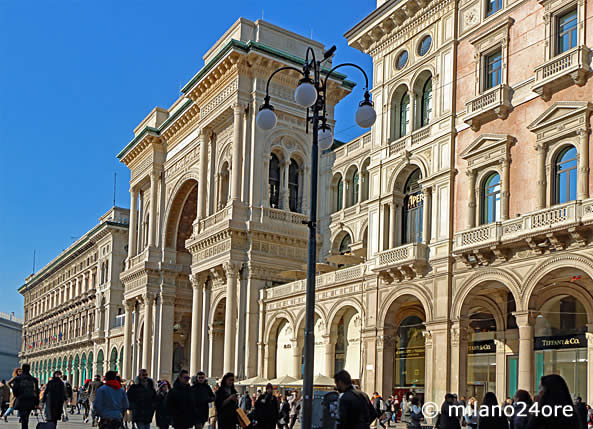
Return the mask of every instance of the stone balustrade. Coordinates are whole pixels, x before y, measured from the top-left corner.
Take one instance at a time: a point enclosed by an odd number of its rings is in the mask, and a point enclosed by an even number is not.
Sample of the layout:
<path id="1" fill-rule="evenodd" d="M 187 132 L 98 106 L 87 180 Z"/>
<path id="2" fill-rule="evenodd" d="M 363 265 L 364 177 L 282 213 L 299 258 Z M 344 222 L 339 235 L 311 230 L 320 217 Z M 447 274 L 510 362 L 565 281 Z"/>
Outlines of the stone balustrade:
<path id="1" fill-rule="evenodd" d="M 466 102 L 466 112 L 463 120 L 475 131 L 479 130 L 482 124 L 491 120 L 498 118 L 505 119 L 512 108 L 511 101 L 511 95 L 512 91 L 509 85 L 501 84 L 482 92 L 482 93 Z"/>
<path id="2" fill-rule="evenodd" d="M 587 76 L 591 69 L 590 65 L 591 61 L 591 50 L 584 45 L 580 45 L 552 58 L 535 68 L 535 80 L 532 89 L 546 100 L 550 99 L 552 93 L 567 84 L 573 82 L 580 86 L 584 85 Z"/>

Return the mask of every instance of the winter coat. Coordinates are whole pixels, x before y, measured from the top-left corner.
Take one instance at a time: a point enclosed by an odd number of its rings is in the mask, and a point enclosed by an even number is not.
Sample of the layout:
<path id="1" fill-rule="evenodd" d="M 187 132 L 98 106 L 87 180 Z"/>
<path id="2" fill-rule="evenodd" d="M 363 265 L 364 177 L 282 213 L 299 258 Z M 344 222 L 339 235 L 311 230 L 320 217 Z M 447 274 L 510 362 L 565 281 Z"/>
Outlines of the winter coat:
<path id="1" fill-rule="evenodd" d="M 171 419 L 172 426 L 177 429 L 187 429 L 195 425 L 195 415 L 192 411 L 195 407 L 194 397 L 192 393 L 191 387 L 189 384 L 185 385 L 178 380 L 176 380 L 173 385 L 173 389 L 166 395 L 166 409 Z"/>
<path id="2" fill-rule="evenodd" d="M 16 398 L 14 402 L 14 408 L 19 411 L 28 411 L 33 409 L 39 404 L 39 387 L 38 380 L 28 373 L 24 373 L 11 380 L 10 385 Z"/>
<path id="3" fill-rule="evenodd" d="M 239 408 L 240 408 L 248 414 L 252 407 L 252 403 L 251 398 L 248 393 L 240 397 L 239 404 Z"/>
<path id="4" fill-rule="evenodd" d="M 204 424 L 208 420 L 209 414 L 209 404 L 215 400 L 215 396 L 210 386 L 206 383 L 197 383 L 191 387 L 193 398 L 195 405 L 195 420 L 197 423 Z"/>
<path id="5" fill-rule="evenodd" d="M 58 377 L 53 377 L 47 384 L 43 396 L 42 401 L 45 405 L 45 410 L 47 421 L 59 421 L 62 415 L 64 402 L 66 401 L 66 392 L 62 380 Z"/>
<path id="6" fill-rule="evenodd" d="M 3 402 L 8 402 L 10 399 L 10 394 L 11 392 L 9 387 L 5 384 L 0 387 L 0 402 L 5 403 Z"/>
<path id="7" fill-rule="evenodd" d="M 237 407 L 237 402 L 229 398 L 237 393 L 233 386 L 229 393 L 225 387 L 220 387 L 215 394 L 215 401 L 218 423 L 218 429 L 235 429 L 238 423 L 236 411 Z"/>
<path id="8" fill-rule="evenodd" d="M 121 387 L 120 383 L 114 380 L 111 380 L 97 390 L 93 405 L 96 415 L 100 417 L 114 419 L 122 419 L 126 411 L 129 407 L 129 404 L 125 390 Z"/>
<path id="9" fill-rule="evenodd" d="M 288 424 L 290 419 L 290 410 L 291 408 L 289 403 L 288 400 L 285 400 L 281 403 L 280 408 L 279 415 L 279 419 L 282 423 L 283 424 Z"/>
<path id="10" fill-rule="evenodd" d="M 155 408 L 156 392 L 153 380 L 148 378 L 144 384 L 141 381 L 137 376 L 133 384 L 128 390 L 127 394 L 129 403 L 129 407 L 132 412 L 132 421 L 135 422 L 144 423 L 148 424 L 152 422 L 154 416 Z"/>
<path id="11" fill-rule="evenodd" d="M 90 383 L 89 388 L 89 398 L 90 402 L 94 402 L 96 397 L 96 394 L 98 390 L 103 384 L 100 380 L 94 380 Z"/>
<path id="12" fill-rule="evenodd" d="M 168 412 L 166 403 L 168 392 L 164 392 L 159 390 L 156 395 L 155 405 L 156 417 L 156 424 L 159 428 L 171 426 L 171 418 Z"/>
<path id="13" fill-rule="evenodd" d="M 526 429 L 528 424 L 529 419 L 529 415 L 528 410 L 531 404 L 519 403 L 515 403 L 513 406 L 514 411 L 513 415 L 510 420 L 510 429 Z M 520 411 L 522 415 L 519 415 Z"/>
<path id="14" fill-rule="evenodd" d="M 461 415 L 457 416 L 456 413 L 456 408 L 452 408 L 454 404 L 450 404 L 445 401 L 441 408 L 441 413 L 439 418 L 439 422 L 438 429 L 461 429 L 460 420 Z"/>
<path id="15" fill-rule="evenodd" d="M 257 424 L 257 428 L 271 429 L 275 428 L 279 418 L 279 406 L 277 398 L 271 394 L 265 393 L 258 398 L 255 403 L 255 413 Z"/>
<path id="16" fill-rule="evenodd" d="M 338 416 L 337 429 L 369 429 L 371 422 L 377 418 L 376 412 L 370 400 L 366 394 L 350 386 L 347 390 L 340 395 L 338 403 Z"/>

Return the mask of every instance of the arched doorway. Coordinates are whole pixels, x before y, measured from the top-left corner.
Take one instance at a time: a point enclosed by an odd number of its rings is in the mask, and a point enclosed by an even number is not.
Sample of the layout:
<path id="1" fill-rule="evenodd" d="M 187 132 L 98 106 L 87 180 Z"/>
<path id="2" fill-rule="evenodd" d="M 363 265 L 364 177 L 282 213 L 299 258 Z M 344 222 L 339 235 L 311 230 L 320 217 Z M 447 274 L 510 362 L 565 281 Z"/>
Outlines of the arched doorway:
<path id="1" fill-rule="evenodd" d="M 114 347 L 111 352 L 110 358 L 109 361 L 109 366 L 110 370 L 114 371 L 118 371 L 117 365 L 117 361 L 118 357 L 117 349 Z"/>
<path id="2" fill-rule="evenodd" d="M 81 378 L 80 383 L 83 387 L 87 378 L 88 373 L 87 368 L 87 362 L 86 353 L 83 353 L 81 357 L 81 362 L 80 366 L 81 370 Z"/>
<path id="3" fill-rule="evenodd" d="M 93 353 L 91 350 L 88 355 L 87 368 L 88 374 L 88 378 L 92 380 L 93 376 Z"/>
<path id="4" fill-rule="evenodd" d="M 96 362 L 97 374 L 98 374 L 102 376 L 104 375 L 104 354 L 102 349 L 100 349 L 97 354 L 97 364 Z"/>
<path id="5" fill-rule="evenodd" d="M 331 326 L 330 339 L 335 342 L 334 346 L 333 371 L 329 372 L 336 372 L 343 369 L 349 372 L 353 380 L 360 384 L 361 366 L 361 317 L 357 310 L 351 306 L 346 306 L 337 312 Z"/>
<path id="6" fill-rule="evenodd" d="M 265 376 L 269 379 L 280 377 L 288 375 L 296 378 L 300 375 L 295 373 L 293 337 L 294 333 L 289 321 L 285 318 L 281 317 L 274 321 L 271 329 L 268 335 L 266 371 Z"/>
<path id="7" fill-rule="evenodd" d="M 79 370 L 80 364 L 80 359 L 78 354 L 77 354 L 74 359 L 73 370 L 73 387 L 77 387 L 79 386 L 80 378 Z"/>

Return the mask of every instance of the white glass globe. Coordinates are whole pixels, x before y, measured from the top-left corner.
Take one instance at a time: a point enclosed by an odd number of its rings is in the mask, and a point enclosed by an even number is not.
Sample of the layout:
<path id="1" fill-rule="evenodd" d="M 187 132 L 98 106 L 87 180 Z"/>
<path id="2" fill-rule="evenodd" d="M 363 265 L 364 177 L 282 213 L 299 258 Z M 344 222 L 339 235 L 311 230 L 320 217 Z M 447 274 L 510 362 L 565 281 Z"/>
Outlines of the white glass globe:
<path id="1" fill-rule="evenodd" d="M 267 108 L 263 108 L 265 109 L 260 110 L 256 118 L 256 124 L 260 129 L 265 130 L 270 130 L 274 128 L 277 122 L 277 118 L 273 110 Z"/>
<path id="2" fill-rule="evenodd" d="M 366 104 L 360 105 L 355 115 L 355 120 L 358 125 L 362 128 L 370 128 L 374 123 L 376 119 L 376 113 L 372 105 L 364 103 Z"/>
<path id="3" fill-rule="evenodd" d="M 296 88 L 294 96 L 296 103 L 304 107 L 310 107 L 316 102 L 318 94 L 313 84 L 307 82 L 303 82 Z"/>
<path id="4" fill-rule="evenodd" d="M 333 142 L 333 134 L 330 128 L 328 127 L 323 127 L 318 130 L 318 147 L 323 150 L 327 150 L 328 149 L 332 146 Z"/>

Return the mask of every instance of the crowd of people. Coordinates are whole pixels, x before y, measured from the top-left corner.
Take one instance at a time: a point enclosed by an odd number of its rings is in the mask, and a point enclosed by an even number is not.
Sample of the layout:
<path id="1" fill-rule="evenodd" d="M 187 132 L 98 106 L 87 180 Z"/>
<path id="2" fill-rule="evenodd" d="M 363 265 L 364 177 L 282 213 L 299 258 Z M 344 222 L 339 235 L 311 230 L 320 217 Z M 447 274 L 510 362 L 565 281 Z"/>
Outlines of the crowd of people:
<path id="1" fill-rule="evenodd" d="M 82 414 L 83 421 L 101 429 L 149 429 L 153 423 L 160 429 L 204 429 L 235 429 L 239 426 L 266 429 L 293 429 L 301 413 L 302 401 L 297 391 L 278 392 L 271 383 L 262 391 L 238 393 L 235 387 L 235 376 L 228 372 L 217 385 L 210 387 L 205 372 L 199 372 L 193 377 L 185 370 L 180 371 L 172 386 L 167 380 L 153 381 L 143 368 L 134 379 L 124 383 L 115 371 L 108 371 L 103 377 L 97 375 L 80 387 L 74 387 L 60 371 L 55 371 L 47 384 L 40 386 L 38 380 L 30 374 L 30 365 L 25 364 L 14 370 L 11 380 L 0 382 L 1 417 L 5 422 L 17 410 L 22 429 L 27 429 L 31 413 L 57 427 L 59 421 L 68 421 L 68 414 Z M 352 429 L 385 428 L 395 424 L 405 425 L 409 429 L 432 427 L 436 429 L 552 429 L 593 429 L 593 410 L 578 397 L 573 401 L 565 381 L 560 375 L 548 375 L 541 378 L 540 392 L 532 399 L 526 390 L 518 390 L 514 397 L 499 403 L 494 392 L 487 392 L 479 403 L 475 397 L 467 398 L 448 393 L 436 415 L 426 416 L 420 396 L 410 392 L 400 399 L 392 394 L 385 400 L 377 391 L 371 397 L 354 386 L 348 371 L 342 370 L 334 376 L 335 388 L 340 394 L 335 411 L 336 429 Z"/>

